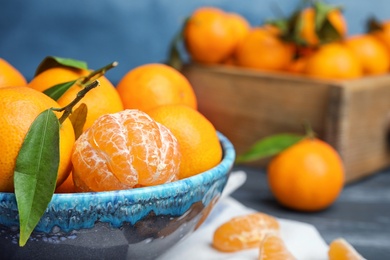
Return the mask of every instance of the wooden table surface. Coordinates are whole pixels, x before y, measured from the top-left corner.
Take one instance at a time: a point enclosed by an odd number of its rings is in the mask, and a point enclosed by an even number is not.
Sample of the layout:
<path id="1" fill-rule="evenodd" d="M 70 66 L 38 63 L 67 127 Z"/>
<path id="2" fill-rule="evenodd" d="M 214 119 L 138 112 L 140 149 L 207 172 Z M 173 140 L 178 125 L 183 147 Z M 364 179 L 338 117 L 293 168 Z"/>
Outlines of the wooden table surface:
<path id="1" fill-rule="evenodd" d="M 330 207 L 324 211 L 313 213 L 305 213 L 289 210 L 278 205 L 270 191 L 267 182 L 265 170 L 246 166 L 237 166 L 232 170 L 244 170 L 247 174 L 247 179 L 244 185 L 231 195 L 243 204 L 251 208 L 270 214 L 277 217 L 295 220 L 308 223 L 314 225 L 328 244 L 334 239 L 340 237 L 344 238 L 355 247 L 357 251 L 369 260 L 381 260 L 390 259 L 390 169 L 388 169 L 378 172 L 371 176 L 345 186 L 343 191 L 337 201 Z"/>

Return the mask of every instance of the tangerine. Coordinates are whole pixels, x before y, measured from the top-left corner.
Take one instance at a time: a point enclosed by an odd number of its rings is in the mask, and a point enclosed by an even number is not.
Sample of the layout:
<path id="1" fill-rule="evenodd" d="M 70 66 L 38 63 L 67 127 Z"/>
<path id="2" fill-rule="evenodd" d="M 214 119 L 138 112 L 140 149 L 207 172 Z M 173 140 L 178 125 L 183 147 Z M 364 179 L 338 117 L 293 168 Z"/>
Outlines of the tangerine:
<path id="1" fill-rule="evenodd" d="M 296 259 L 288 249 L 285 244 L 283 240 L 279 235 L 270 233 L 272 234 L 267 234 L 263 240 L 262 241 L 259 248 L 259 260 L 294 260 Z"/>
<path id="2" fill-rule="evenodd" d="M 374 75 L 383 74 L 388 72 L 390 67 L 390 56 L 388 51 L 385 45 L 372 35 L 368 34 L 361 34 L 352 36 L 345 40 L 345 44 L 352 50 L 359 59 L 363 69 L 363 73 L 367 75 Z"/>
<path id="3" fill-rule="evenodd" d="M 118 112 L 123 110 L 123 105 L 119 95 L 115 88 L 109 80 L 104 75 L 99 78 L 100 85 L 97 87 L 91 90 L 85 95 L 80 103 L 85 103 L 88 109 L 87 118 L 83 129 L 84 131 L 91 126 L 94 121 L 100 116 L 105 114 Z M 42 92 L 51 87 L 57 84 L 63 83 L 81 78 L 87 76 L 90 72 L 86 70 L 62 66 L 48 69 L 37 75 L 28 83 L 28 87 L 35 89 Z M 79 84 L 75 84 L 64 93 L 57 101 L 61 106 L 65 106 L 71 102 L 82 88 Z M 78 108 L 79 105 L 75 105 L 74 110 Z"/>
<path id="4" fill-rule="evenodd" d="M 371 33 L 371 34 L 383 43 L 386 47 L 389 53 L 390 53 L 390 20 L 386 20 L 380 23 L 380 30 L 376 30 Z"/>
<path id="5" fill-rule="evenodd" d="M 76 189 L 74 185 L 73 178 L 73 173 L 71 172 L 68 176 L 64 182 L 55 189 L 55 193 L 75 193 L 76 191 Z"/>
<path id="6" fill-rule="evenodd" d="M 182 160 L 180 167 L 179 178 L 180 179 L 186 178 L 201 173 L 214 167 L 222 160 L 222 150 L 216 130 L 212 123 L 203 115 L 198 111 L 183 105 L 168 105 L 158 107 L 147 112 L 153 119 L 167 127 L 176 137 L 179 143 Z"/>
<path id="7" fill-rule="evenodd" d="M 126 189 L 142 186 L 149 186 L 161 184 L 176 180 L 179 170 L 181 156 L 177 140 L 173 134 L 164 126 L 155 121 L 145 113 L 139 110 L 126 110 L 111 114 L 107 114 L 100 117 L 76 140 L 72 154 L 73 172 L 73 179 L 77 191 L 104 191 Z"/>
<path id="8" fill-rule="evenodd" d="M 147 111 L 160 105 L 177 104 L 183 104 L 195 109 L 197 108 L 197 102 L 195 93 L 190 83 L 185 76 L 175 69 L 167 65 L 156 63 L 152 63 L 136 67 L 128 72 L 119 82 L 117 86 L 117 90 L 126 109 L 138 109 L 143 111 Z"/>
<path id="9" fill-rule="evenodd" d="M 290 63 L 294 55 L 294 47 L 290 44 L 283 42 L 275 33 L 270 30 L 265 28 L 258 27 L 251 30 L 243 40 L 238 45 L 235 52 L 235 56 L 237 65 L 244 67 L 265 70 L 281 70 L 286 68 Z"/>
<path id="10" fill-rule="evenodd" d="M 185 25 L 183 33 L 185 46 L 191 58 L 195 61 L 200 63 L 213 64 L 220 63 L 232 54 L 237 43 L 237 35 L 234 34 L 237 30 L 237 26 L 232 26 L 232 21 L 224 11 L 218 8 L 205 6 L 197 9 L 193 12 Z"/>
<path id="11" fill-rule="evenodd" d="M 25 78 L 20 71 L 17 70 L 17 69 L 4 59 L 0 58 L 0 88 L 5 87 L 22 86 L 26 86 L 27 82 Z"/>
<path id="12" fill-rule="evenodd" d="M 303 73 L 309 76 L 325 79 L 353 79 L 361 77 L 363 74 L 363 69 L 358 57 L 345 45 L 340 43 L 329 43 L 321 46 L 317 51 L 313 53 L 307 58 Z"/>
<path id="13" fill-rule="evenodd" d="M 330 244 L 328 252 L 329 260 L 364 260 L 365 258 L 357 252 L 355 248 L 343 238 L 340 238 L 333 240 Z"/>
<path id="14" fill-rule="evenodd" d="M 315 211 L 324 209 L 332 204 L 337 198 L 342 190 L 344 182 L 344 169 L 342 161 L 338 153 L 327 143 L 316 138 L 306 138 L 299 142 L 284 150 L 271 160 L 269 164 L 267 177 L 270 188 L 277 201 L 288 208 L 304 211 Z"/>
<path id="15" fill-rule="evenodd" d="M 59 104 L 44 94 L 40 92 L 24 86 L 25 87 L 10 87 L 0 88 L 0 144 L 1 148 L 0 153 L 0 191 L 5 192 L 13 192 L 14 188 L 14 184 L 13 179 L 17 156 L 22 145 L 25 137 L 31 125 L 38 115 L 45 110 L 52 107 L 59 108 Z M 71 162 L 70 160 L 72 148 L 75 140 L 74 131 L 71 123 L 68 118 L 62 124 L 60 130 L 60 161 L 57 179 L 57 187 L 67 178 L 71 169 Z"/>
<path id="16" fill-rule="evenodd" d="M 314 7 L 307 7 L 301 11 L 300 15 L 301 23 L 300 33 L 299 34 L 307 46 L 318 46 L 320 43 L 320 39 L 316 29 L 316 17 L 317 13 Z M 339 8 L 335 8 L 327 13 L 327 19 L 336 30 L 340 34 L 341 38 L 345 37 L 347 30 L 347 24 L 344 17 L 342 13 Z"/>
<path id="17" fill-rule="evenodd" d="M 277 219 L 270 215 L 261 212 L 253 213 L 235 217 L 224 223 L 215 230 L 212 243 L 213 247 L 220 251 L 227 252 L 234 252 L 246 249 L 254 248 L 258 248 L 261 242 L 267 234 L 274 233 L 278 233 L 280 229 Z"/>

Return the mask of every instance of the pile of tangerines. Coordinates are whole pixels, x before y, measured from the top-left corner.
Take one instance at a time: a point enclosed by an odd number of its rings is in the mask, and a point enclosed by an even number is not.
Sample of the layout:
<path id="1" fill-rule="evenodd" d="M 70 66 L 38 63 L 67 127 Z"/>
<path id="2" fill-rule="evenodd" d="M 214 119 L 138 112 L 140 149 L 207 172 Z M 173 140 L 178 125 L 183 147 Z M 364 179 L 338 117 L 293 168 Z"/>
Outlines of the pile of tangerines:
<path id="1" fill-rule="evenodd" d="M 215 166 L 221 161 L 222 151 L 215 127 L 197 110 L 197 100 L 191 85 L 180 72 L 165 64 L 144 64 L 129 71 L 115 87 L 104 75 L 98 78 L 99 86 L 89 91 L 73 109 L 76 115 L 81 108 L 88 111 L 79 133 L 75 134 L 75 124 L 71 117 L 62 122 L 60 130 L 60 159 L 56 192 L 107 191 L 157 185 L 189 177 L 207 170 Z M 17 157 L 27 132 L 35 118 L 44 110 L 52 107 L 61 109 L 73 101 L 82 87 L 79 83 L 92 71 L 60 64 L 39 71 L 30 82 L 14 67 L 4 59 L 0 59 L 0 126 L 0 144 L 2 148 L 0 152 L 0 192 L 14 192 L 14 171 Z M 78 79 L 62 96 L 55 100 L 42 93 L 51 87 Z"/>
<path id="2" fill-rule="evenodd" d="M 55 192 L 62 193 L 93 191 L 105 191 L 157 185 L 189 177 L 211 168 L 221 162 L 222 152 L 216 130 L 210 121 L 197 111 L 197 100 L 190 83 L 180 72 L 164 64 L 145 64 L 130 70 L 115 87 L 104 75 L 99 77 L 99 86 L 89 91 L 74 108 L 74 115 L 81 115 L 83 110 L 87 111 L 84 121 L 70 117 L 61 123 L 59 148 L 60 158 Z M 39 70 L 30 82 L 14 67 L 3 59 L 0 59 L 0 146 L 0 192 L 14 192 L 13 175 L 18 154 L 26 135 L 33 122 L 41 112 L 49 108 L 59 108 L 67 106 L 83 88 L 83 80 L 91 74 L 90 70 L 59 64 Z M 305 138 L 279 154 L 271 162 L 269 168 L 269 181 L 272 191 L 280 203 L 293 209 L 308 211 L 319 210 L 328 206 L 336 199 L 342 188 L 343 180 L 342 163 L 337 153 L 327 144 L 315 138 Z M 257 213 L 235 217 L 220 226 L 215 231 L 212 244 L 215 249 L 225 252 L 232 252 L 259 247 L 259 259 L 274 259 L 278 256 L 288 259 L 296 259 L 288 249 L 279 233 L 280 227 L 277 219 L 264 213 Z M 345 239 L 337 239 L 330 244 L 329 259 L 339 259 L 344 256 L 361 257 Z M 55 100 L 47 95 L 47 90 L 73 80 L 71 87 Z M 292 187 L 293 178 L 302 178 L 301 186 L 295 187 L 303 191 L 298 194 L 285 186 Z M 305 168 L 307 157 L 316 158 L 312 168 Z M 304 196 L 312 192 L 311 187 L 315 187 L 316 196 Z M 322 177 L 314 178 L 317 174 L 312 173 L 319 169 Z M 324 189 L 317 185 L 319 181 L 327 184 Z M 291 175 L 291 168 L 293 173 L 302 175 Z"/>
<path id="3" fill-rule="evenodd" d="M 337 6 L 331 6 L 320 1 L 310 1 L 309 5 L 301 6 L 288 17 L 270 21 L 258 26 L 251 26 L 247 19 L 237 13 L 230 13 L 215 7 L 201 7 L 194 11 L 184 25 L 182 32 L 186 50 L 193 62 L 204 64 L 221 64 L 267 71 L 273 71 L 298 74 L 316 78 L 331 79 L 352 79 L 370 75 L 387 74 L 390 69 L 390 21 L 379 22 L 372 19 L 366 22 L 370 25 L 366 33 L 352 35 L 348 35 L 348 26 L 341 8 Z"/>

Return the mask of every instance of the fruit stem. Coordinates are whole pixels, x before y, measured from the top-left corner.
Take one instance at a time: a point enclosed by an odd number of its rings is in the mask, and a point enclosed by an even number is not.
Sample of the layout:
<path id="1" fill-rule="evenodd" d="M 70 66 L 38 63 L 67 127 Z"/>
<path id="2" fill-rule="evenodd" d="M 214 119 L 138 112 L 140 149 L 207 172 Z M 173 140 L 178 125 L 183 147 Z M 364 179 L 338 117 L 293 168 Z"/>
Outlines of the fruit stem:
<path id="1" fill-rule="evenodd" d="M 303 123 L 304 129 L 305 129 L 305 133 L 307 138 L 314 139 L 316 136 L 316 134 L 312 128 L 309 122 L 305 120 Z"/>
<path id="2" fill-rule="evenodd" d="M 80 84 L 83 85 L 87 84 L 89 81 L 93 81 L 104 75 L 106 71 L 115 67 L 118 65 L 118 62 L 115 61 L 99 69 L 92 72 L 82 80 Z"/>
<path id="3" fill-rule="evenodd" d="M 77 93 L 76 97 L 74 100 L 64 107 L 60 108 L 52 108 L 53 111 L 61 112 L 64 111 L 64 112 L 60 118 L 59 121 L 61 125 L 69 116 L 72 112 L 73 108 L 88 92 L 92 89 L 96 87 L 100 84 L 98 80 L 94 80 L 93 82 L 87 85 L 81 90 Z"/>

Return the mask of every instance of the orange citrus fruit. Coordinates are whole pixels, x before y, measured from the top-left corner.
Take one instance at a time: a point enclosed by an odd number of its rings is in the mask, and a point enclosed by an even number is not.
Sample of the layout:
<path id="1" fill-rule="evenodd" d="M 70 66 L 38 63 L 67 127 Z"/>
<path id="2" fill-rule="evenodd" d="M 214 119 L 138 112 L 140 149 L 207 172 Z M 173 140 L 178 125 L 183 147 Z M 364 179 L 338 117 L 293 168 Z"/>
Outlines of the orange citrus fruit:
<path id="1" fill-rule="evenodd" d="M 330 145 L 325 142 L 315 138 L 306 138 L 286 149 L 272 159 L 269 164 L 267 178 L 271 190 L 278 202 L 285 206 L 295 210 L 310 211 L 322 210 L 331 205 L 337 198 L 342 190 L 344 182 L 344 169 L 342 161 L 338 153 Z"/>
<path id="2" fill-rule="evenodd" d="M 0 89 L 0 146 L 2 147 L 0 151 L 0 191 L 12 192 L 14 189 L 13 175 L 17 157 L 25 137 L 31 125 L 37 116 L 46 109 L 53 107 L 58 108 L 59 104 L 44 94 L 40 92 L 27 87 L 7 87 Z M 67 118 L 61 126 L 60 131 L 60 161 L 57 180 L 57 185 L 60 185 L 67 177 L 71 169 L 71 164 L 70 157 L 75 138 L 73 128 L 71 123 Z"/>
<path id="3" fill-rule="evenodd" d="M 139 110 L 132 110 L 128 109 L 117 113 L 104 115 L 97 119 L 92 126 L 88 129 L 76 140 L 72 156 L 74 185 L 78 191 L 102 191 L 126 189 L 133 188 L 137 186 L 149 186 L 161 184 L 176 180 L 179 170 L 181 157 L 177 140 L 169 130 L 164 126 L 151 119 L 147 114 Z"/>
<path id="4" fill-rule="evenodd" d="M 156 63 L 152 63 L 139 66 L 129 71 L 120 81 L 117 86 L 117 90 L 126 109 L 138 109 L 143 111 L 147 111 L 153 108 L 161 105 L 176 104 L 183 104 L 195 109 L 197 108 L 197 100 L 193 89 L 190 83 L 185 76 L 175 69 L 167 65 Z"/>
<path id="5" fill-rule="evenodd" d="M 365 258 L 357 252 L 355 248 L 343 238 L 339 238 L 334 240 L 330 243 L 328 252 L 329 260 L 364 260 Z"/>
<path id="6" fill-rule="evenodd" d="M 235 217 L 219 226 L 214 232 L 212 244 L 217 250 L 225 252 L 233 252 L 253 248 L 258 248 L 261 242 L 266 235 L 270 233 L 278 233 L 280 229 L 278 221 L 273 217 L 264 213 L 258 212 Z"/>
<path id="7" fill-rule="evenodd" d="M 222 148 L 219 141 L 216 129 L 209 120 L 196 110 L 184 105 L 167 105 L 158 107 L 147 112 L 153 119 L 167 127 L 176 137 L 179 143 L 180 149 L 182 156 L 182 161 L 180 167 L 179 179 L 186 178 L 201 173 L 214 167 L 222 160 Z"/>
<path id="8" fill-rule="evenodd" d="M 235 52 L 235 56 L 237 65 L 243 67 L 265 70 L 281 70 L 286 68 L 292 60 L 294 53 L 294 49 L 292 45 L 284 42 L 274 33 L 268 29 L 259 27 L 258 27 L 251 30 L 243 40 L 238 45 Z"/>
<path id="9" fill-rule="evenodd" d="M 365 75 L 374 75 L 383 74 L 388 72 L 390 67 L 390 55 L 385 45 L 372 35 L 368 34 L 362 34 L 356 35 L 350 37 L 345 40 L 345 44 L 353 51 L 360 61 Z"/>
<path id="10" fill-rule="evenodd" d="M 371 34 L 383 43 L 386 47 L 389 53 L 390 53 L 390 20 L 386 20 L 380 23 L 381 28 L 382 29 L 373 31 Z"/>
<path id="11" fill-rule="evenodd" d="M 313 7 L 309 7 L 302 10 L 300 14 L 301 23 L 300 36 L 305 42 L 309 46 L 319 46 L 320 40 L 316 32 L 315 23 L 316 25 L 316 12 Z M 346 36 L 347 30 L 347 24 L 344 17 L 342 13 L 339 9 L 334 9 L 327 14 L 327 18 L 329 21 L 341 36 L 342 37 Z"/>
<path id="12" fill-rule="evenodd" d="M 313 77 L 325 79 L 352 79 L 360 77 L 363 75 L 363 69 L 358 57 L 347 46 L 340 43 L 330 43 L 321 46 L 318 50 L 307 58 L 304 70 L 303 70 L 305 74 Z"/>
<path id="13" fill-rule="evenodd" d="M 279 235 L 275 234 L 267 234 L 260 244 L 259 256 L 258 260 L 296 260 L 296 259 L 288 249 L 285 244 L 283 240 Z"/>
<path id="14" fill-rule="evenodd" d="M 123 110 L 123 105 L 119 95 L 112 83 L 104 76 L 103 76 L 98 79 L 100 83 L 99 86 L 91 90 L 85 95 L 80 103 L 86 103 L 88 111 L 86 122 L 83 129 L 85 130 L 92 125 L 95 120 L 102 115 L 109 113 L 115 113 Z M 39 74 L 29 82 L 28 86 L 41 92 L 57 84 L 66 82 L 78 79 L 78 78 L 87 76 L 90 72 L 86 70 L 76 69 L 68 67 L 63 67 L 61 66 L 48 69 Z M 80 85 L 75 84 L 62 95 L 57 101 L 61 106 L 65 106 L 71 102 L 82 88 Z M 75 105 L 74 110 L 77 109 L 79 105 Z"/>
<path id="15" fill-rule="evenodd" d="M 247 19 L 243 16 L 237 13 L 229 12 L 231 13 L 226 13 L 226 16 L 229 21 L 234 32 L 234 36 L 236 37 L 236 45 L 240 43 L 246 36 L 250 31 L 251 27 Z"/>
<path id="16" fill-rule="evenodd" d="M 222 62 L 232 54 L 237 43 L 236 27 L 232 25 L 231 19 L 229 19 L 227 13 L 220 9 L 215 7 L 202 7 L 197 9 L 192 13 L 184 27 L 183 35 L 186 48 L 191 58 L 196 62 L 210 64 Z"/>
<path id="17" fill-rule="evenodd" d="M 73 180 L 73 176 L 72 171 L 68 176 L 64 182 L 55 189 L 55 193 L 74 193 L 76 192 L 76 188 L 75 188 Z"/>
<path id="18" fill-rule="evenodd" d="M 17 69 L 4 59 L 0 58 L 0 88 L 5 87 L 22 86 L 26 86 L 27 82 L 24 76 Z"/>

